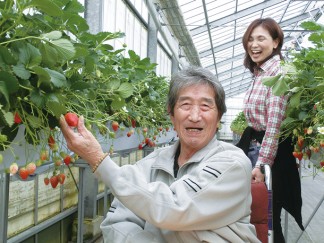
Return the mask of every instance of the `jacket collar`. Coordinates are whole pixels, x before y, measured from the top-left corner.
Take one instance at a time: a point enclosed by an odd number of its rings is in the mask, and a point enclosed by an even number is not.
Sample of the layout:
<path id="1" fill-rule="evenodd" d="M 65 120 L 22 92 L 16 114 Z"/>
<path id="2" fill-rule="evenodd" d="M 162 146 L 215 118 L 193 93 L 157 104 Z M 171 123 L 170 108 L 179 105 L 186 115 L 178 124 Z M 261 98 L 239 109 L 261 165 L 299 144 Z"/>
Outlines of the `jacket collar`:
<path id="1" fill-rule="evenodd" d="M 163 149 L 159 154 L 156 160 L 152 165 L 152 169 L 161 169 L 173 174 L 173 167 L 175 154 L 177 149 L 180 144 L 179 140 L 172 145 L 167 149 Z M 215 135 L 211 141 L 203 148 L 194 154 L 186 163 L 186 164 L 191 163 L 196 163 L 202 161 L 202 160 L 210 150 L 214 149 L 219 143 Z"/>

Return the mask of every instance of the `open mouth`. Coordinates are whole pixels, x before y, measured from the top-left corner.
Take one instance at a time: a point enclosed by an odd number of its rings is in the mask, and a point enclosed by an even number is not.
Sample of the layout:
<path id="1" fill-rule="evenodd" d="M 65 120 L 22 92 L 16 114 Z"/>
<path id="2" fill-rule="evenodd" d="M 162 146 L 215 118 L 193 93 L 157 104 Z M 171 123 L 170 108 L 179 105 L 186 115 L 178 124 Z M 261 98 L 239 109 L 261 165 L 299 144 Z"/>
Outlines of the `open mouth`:
<path id="1" fill-rule="evenodd" d="M 188 131 L 193 132 L 197 131 L 201 131 L 204 129 L 202 128 L 189 128 L 191 127 L 185 129 Z"/>
<path id="2" fill-rule="evenodd" d="M 251 51 L 252 55 L 257 55 L 261 54 L 261 51 Z"/>

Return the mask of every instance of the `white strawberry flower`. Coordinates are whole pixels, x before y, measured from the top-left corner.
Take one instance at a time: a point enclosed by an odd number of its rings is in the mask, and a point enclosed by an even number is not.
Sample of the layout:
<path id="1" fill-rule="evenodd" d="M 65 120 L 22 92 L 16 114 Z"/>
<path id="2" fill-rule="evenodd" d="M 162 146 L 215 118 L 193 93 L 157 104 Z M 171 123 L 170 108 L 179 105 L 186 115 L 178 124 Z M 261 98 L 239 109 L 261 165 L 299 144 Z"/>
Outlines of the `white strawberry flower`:
<path id="1" fill-rule="evenodd" d="M 319 127 L 317 128 L 319 133 L 324 135 L 324 127 Z"/>

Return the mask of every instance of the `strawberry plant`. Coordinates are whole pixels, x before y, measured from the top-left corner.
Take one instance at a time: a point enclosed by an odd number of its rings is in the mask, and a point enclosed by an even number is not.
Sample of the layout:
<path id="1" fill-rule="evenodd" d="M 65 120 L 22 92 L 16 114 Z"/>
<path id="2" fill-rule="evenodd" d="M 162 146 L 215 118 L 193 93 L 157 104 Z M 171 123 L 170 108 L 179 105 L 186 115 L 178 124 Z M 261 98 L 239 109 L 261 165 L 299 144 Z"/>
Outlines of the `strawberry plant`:
<path id="1" fill-rule="evenodd" d="M 277 95 L 281 95 L 285 94 L 289 96 L 289 100 L 286 112 L 286 117 L 281 126 L 281 133 L 285 136 L 293 136 L 295 143 L 295 151 L 304 152 L 308 158 L 312 158 L 315 167 L 320 168 L 319 163 L 324 157 L 324 150 L 321 146 L 324 142 L 324 71 L 323 67 L 324 63 L 324 26 L 311 21 L 308 21 L 301 24 L 301 27 L 312 32 L 309 37 L 309 41 L 313 43 L 313 47 L 304 48 L 298 52 L 296 51 L 290 53 L 292 59 L 282 65 L 284 71 L 283 75 L 265 78 L 263 81 L 265 85 L 272 87 L 273 93 Z M 300 158 L 300 154 L 298 154 L 298 159 Z"/>
<path id="2" fill-rule="evenodd" d="M 240 111 L 235 118 L 231 123 L 230 128 L 233 132 L 239 135 L 241 135 L 246 127 L 247 127 L 247 122 L 243 111 Z"/>
<path id="3" fill-rule="evenodd" d="M 146 127 L 148 132 L 159 126 L 166 126 L 170 124 L 165 108 L 165 102 L 168 91 L 168 83 L 165 77 L 156 76 L 155 70 L 156 64 L 150 62 L 149 58 L 142 59 L 133 51 L 129 49 L 127 58 L 121 54 L 125 49 L 115 50 L 106 41 L 122 37 L 123 33 L 100 32 L 96 34 L 89 33 L 89 27 L 84 19 L 79 15 L 84 11 L 84 7 L 76 0 L 18 0 L 0 2 L 0 114 L 0 150 L 11 151 L 14 163 L 16 161 L 15 152 L 11 145 L 18 132 L 18 128 L 23 128 L 25 142 L 43 150 L 49 150 L 48 156 L 42 155 L 36 165 L 40 165 L 47 160 L 55 162 L 61 150 L 67 150 L 60 136 L 60 132 L 57 127 L 59 117 L 63 114 L 69 114 L 67 120 L 71 120 L 71 126 L 75 126 L 77 122 L 77 115 L 83 115 L 87 126 L 93 131 L 97 130 L 103 135 L 107 134 L 107 139 L 113 139 L 115 128 L 110 129 L 109 122 L 116 121 L 122 127 Z M 26 153 L 26 164 L 30 161 Z"/>

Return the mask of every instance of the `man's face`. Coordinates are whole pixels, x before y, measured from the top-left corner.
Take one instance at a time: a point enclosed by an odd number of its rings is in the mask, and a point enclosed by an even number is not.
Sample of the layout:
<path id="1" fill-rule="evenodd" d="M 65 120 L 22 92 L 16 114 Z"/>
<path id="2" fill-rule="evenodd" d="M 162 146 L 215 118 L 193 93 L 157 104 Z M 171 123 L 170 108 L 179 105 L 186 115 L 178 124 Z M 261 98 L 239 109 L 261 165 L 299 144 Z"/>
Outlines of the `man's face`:
<path id="1" fill-rule="evenodd" d="M 179 92 L 179 96 L 174 108 L 174 115 L 171 115 L 171 119 L 175 130 L 177 131 L 181 144 L 181 151 L 190 149 L 192 153 L 196 152 L 208 144 L 209 142 L 214 136 L 216 132 L 219 120 L 218 117 L 218 110 L 215 101 L 215 91 L 208 85 L 199 84 L 184 88 Z"/>

